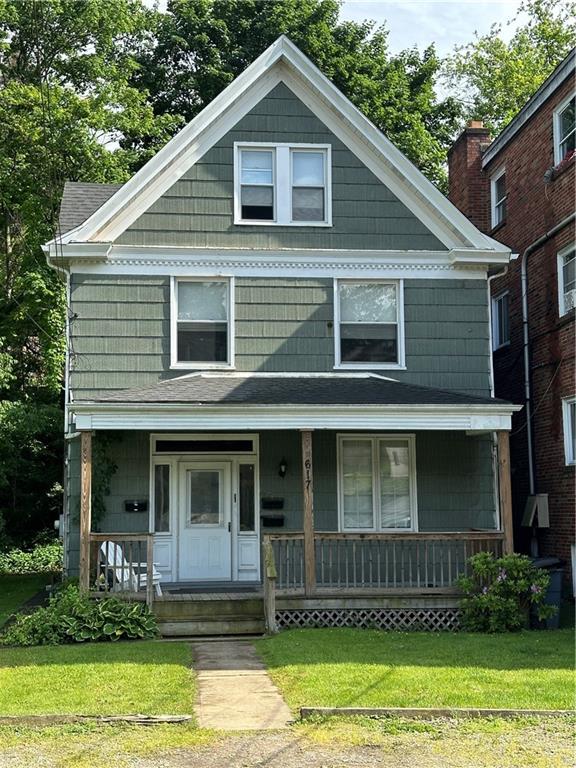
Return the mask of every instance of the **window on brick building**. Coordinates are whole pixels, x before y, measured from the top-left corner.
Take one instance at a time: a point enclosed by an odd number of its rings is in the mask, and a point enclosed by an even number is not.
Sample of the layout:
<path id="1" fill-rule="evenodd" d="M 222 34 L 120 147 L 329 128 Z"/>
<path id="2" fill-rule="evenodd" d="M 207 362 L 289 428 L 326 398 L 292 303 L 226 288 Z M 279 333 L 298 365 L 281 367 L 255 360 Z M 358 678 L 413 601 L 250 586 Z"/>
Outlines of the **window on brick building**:
<path id="1" fill-rule="evenodd" d="M 556 165 L 561 163 L 564 158 L 574 152 L 576 140 L 576 94 L 572 94 L 568 99 L 561 103 L 554 113 L 554 121 L 553 125 L 554 139 L 554 157 Z"/>
<path id="2" fill-rule="evenodd" d="M 492 348 L 495 350 L 509 343 L 510 339 L 509 326 L 509 293 L 505 292 L 492 299 Z"/>
<path id="3" fill-rule="evenodd" d="M 576 464 L 576 396 L 563 399 L 562 403 L 563 415 L 563 428 L 564 436 L 565 458 L 566 465 L 572 465 Z"/>
<path id="4" fill-rule="evenodd" d="M 491 179 L 491 213 L 492 227 L 495 227 L 505 221 L 507 212 L 506 172 L 502 167 Z"/>
<path id="5" fill-rule="evenodd" d="M 560 317 L 576 307 L 576 244 L 573 243 L 558 253 L 558 285 L 559 311 Z"/>

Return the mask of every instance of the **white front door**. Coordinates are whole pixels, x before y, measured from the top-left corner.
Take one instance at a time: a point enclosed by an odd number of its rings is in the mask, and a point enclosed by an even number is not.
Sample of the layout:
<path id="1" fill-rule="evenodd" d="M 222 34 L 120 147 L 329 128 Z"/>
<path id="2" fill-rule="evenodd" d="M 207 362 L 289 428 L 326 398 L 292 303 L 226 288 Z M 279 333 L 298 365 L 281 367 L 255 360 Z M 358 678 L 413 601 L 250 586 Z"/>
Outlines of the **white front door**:
<path id="1" fill-rule="evenodd" d="M 232 573 L 231 564 L 232 544 L 231 521 L 231 463 L 219 461 L 204 462 L 182 461 L 179 465 L 179 514 L 178 547 L 179 581 L 194 580 L 230 580 Z"/>

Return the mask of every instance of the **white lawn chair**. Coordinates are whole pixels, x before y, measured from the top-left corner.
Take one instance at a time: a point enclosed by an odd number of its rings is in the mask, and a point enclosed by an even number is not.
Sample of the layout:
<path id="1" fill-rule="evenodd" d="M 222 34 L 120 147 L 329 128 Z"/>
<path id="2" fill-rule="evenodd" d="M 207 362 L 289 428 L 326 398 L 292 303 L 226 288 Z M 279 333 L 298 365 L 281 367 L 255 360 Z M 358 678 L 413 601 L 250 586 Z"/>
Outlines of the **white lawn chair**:
<path id="1" fill-rule="evenodd" d="M 111 541 L 104 541 L 101 545 L 101 554 L 104 561 L 104 572 L 108 571 L 112 575 L 113 583 L 113 589 L 120 591 L 138 591 L 138 589 L 146 589 L 148 580 L 147 573 L 147 563 L 128 563 L 125 558 L 122 545 Z M 162 577 L 155 564 L 153 564 L 152 582 L 157 596 L 162 596 L 160 582 Z"/>

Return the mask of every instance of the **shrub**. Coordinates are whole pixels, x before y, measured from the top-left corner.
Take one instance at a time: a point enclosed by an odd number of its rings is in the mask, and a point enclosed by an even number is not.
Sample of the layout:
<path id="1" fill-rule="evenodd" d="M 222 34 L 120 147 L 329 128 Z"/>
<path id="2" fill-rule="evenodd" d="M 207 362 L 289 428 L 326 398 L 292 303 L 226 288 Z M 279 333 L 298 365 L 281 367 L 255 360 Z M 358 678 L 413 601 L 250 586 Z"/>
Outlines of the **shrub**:
<path id="1" fill-rule="evenodd" d="M 518 631 L 526 626 L 530 608 L 532 608 L 541 621 L 555 614 L 556 607 L 545 605 L 544 601 L 550 578 L 546 571 L 535 567 L 528 556 L 512 554 L 497 558 L 491 553 L 483 552 L 469 558 L 470 575 L 459 577 L 458 585 L 466 595 L 461 602 L 463 628 L 469 631 L 490 632 Z"/>
<path id="2" fill-rule="evenodd" d="M 54 540 L 48 543 L 39 543 L 31 551 L 26 551 L 16 548 L 0 554 L 0 574 L 12 574 L 57 573 L 62 572 L 62 562 L 63 552 L 62 543 L 58 540 Z"/>
<path id="3" fill-rule="evenodd" d="M 144 603 L 130 602 L 114 597 L 99 599 L 92 599 L 81 593 L 76 585 L 69 584 L 58 592 L 51 598 L 47 607 L 37 609 L 32 613 L 25 615 L 18 615 L 15 620 L 0 637 L 0 644 L 21 646 L 48 645 L 90 641 L 106 641 L 124 639 L 139 639 L 156 637 L 157 631 L 156 619 Z"/>

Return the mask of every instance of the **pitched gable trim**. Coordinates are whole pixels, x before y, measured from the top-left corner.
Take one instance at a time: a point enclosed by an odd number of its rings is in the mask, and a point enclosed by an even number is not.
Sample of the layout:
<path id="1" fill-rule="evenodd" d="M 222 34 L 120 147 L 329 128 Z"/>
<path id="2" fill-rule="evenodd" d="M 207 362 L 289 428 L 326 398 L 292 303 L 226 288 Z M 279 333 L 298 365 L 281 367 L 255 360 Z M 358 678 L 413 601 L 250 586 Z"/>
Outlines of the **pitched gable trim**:
<path id="1" fill-rule="evenodd" d="M 508 249 L 477 230 L 402 154 L 287 38 L 281 37 L 241 74 L 95 213 L 80 226 L 63 236 L 61 242 L 113 241 L 143 213 L 184 173 L 280 82 L 285 82 L 319 118 L 329 122 L 328 126 L 339 138 L 344 136 L 347 145 L 397 196 L 448 247 L 469 246 L 509 253 Z"/>

